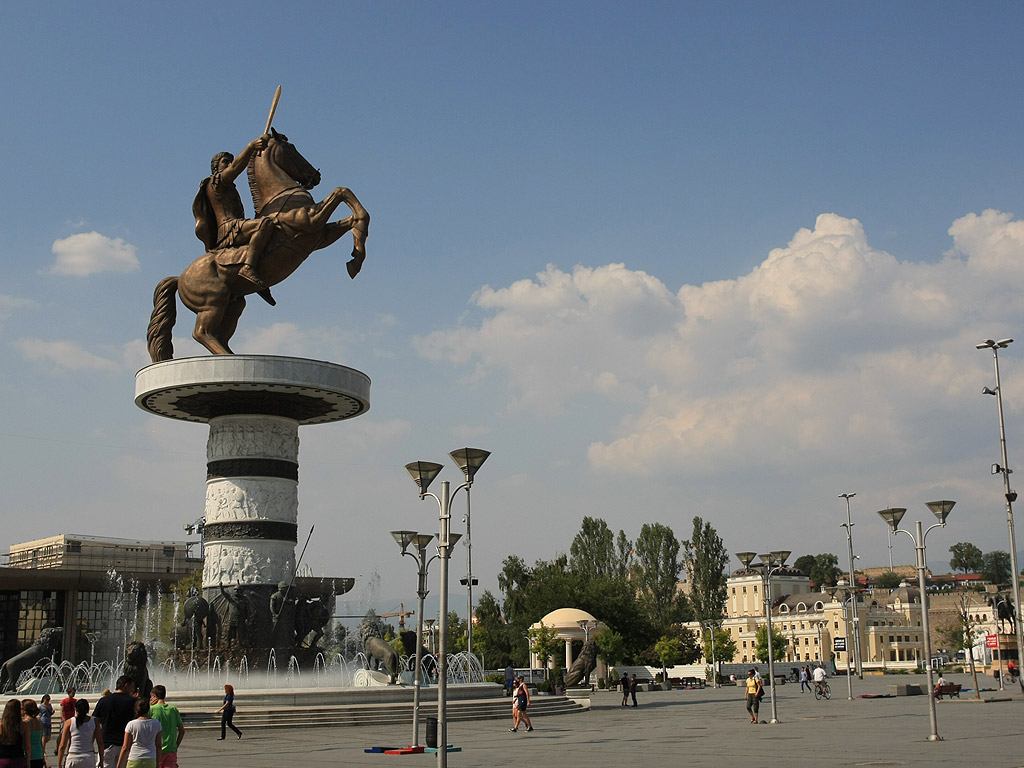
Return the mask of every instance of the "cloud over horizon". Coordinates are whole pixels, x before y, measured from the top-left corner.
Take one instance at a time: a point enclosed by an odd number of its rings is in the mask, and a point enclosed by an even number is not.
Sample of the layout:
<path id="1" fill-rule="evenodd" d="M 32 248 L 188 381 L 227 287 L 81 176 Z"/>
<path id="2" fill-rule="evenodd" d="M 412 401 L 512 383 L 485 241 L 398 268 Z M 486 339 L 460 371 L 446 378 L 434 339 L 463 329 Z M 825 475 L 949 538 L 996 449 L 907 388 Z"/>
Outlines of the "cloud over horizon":
<path id="1" fill-rule="evenodd" d="M 461 364 L 476 378 L 497 374 L 508 382 L 509 406 L 541 412 L 585 393 L 595 393 L 618 407 L 618 428 L 592 442 L 587 455 L 594 469 L 644 476 L 680 470 L 717 473 L 737 464 L 779 470 L 810 462 L 835 462 L 859 451 L 866 461 L 893 460 L 949 427 L 941 417 L 955 397 L 977 386 L 975 340 L 1010 328 L 1024 319 L 1024 224 L 1005 213 L 991 210 L 958 218 L 949 229 L 955 247 L 933 262 L 908 262 L 872 247 L 859 221 L 829 212 L 819 215 L 813 228 L 800 228 L 785 247 L 773 249 L 757 268 L 735 279 L 683 286 L 674 294 L 655 277 L 619 264 L 574 267 L 569 273 L 550 265 L 533 280 L 520 280 L 505 288 L 482 287 L 473 299 L 485 316 L 478 324 L 439 330 L 416 340 L 424 357 Z"/>

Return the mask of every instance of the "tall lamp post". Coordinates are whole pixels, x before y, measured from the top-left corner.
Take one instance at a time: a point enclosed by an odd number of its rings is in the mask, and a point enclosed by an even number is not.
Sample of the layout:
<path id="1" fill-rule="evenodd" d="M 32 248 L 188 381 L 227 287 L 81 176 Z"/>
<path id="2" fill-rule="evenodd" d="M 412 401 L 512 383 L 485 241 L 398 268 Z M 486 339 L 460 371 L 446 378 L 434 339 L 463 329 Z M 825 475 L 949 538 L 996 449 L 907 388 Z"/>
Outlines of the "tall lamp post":
<path id="1" fill-rule="evenodd" d="M 924 650 L 927 680 L 930 723 L 931 730 L 928 741 L 941 741 L 937 731 L 937 722 L 931 656 L 930 628 L 928 613 L 928 599 L 926 589 L 926 536 L 932 529 L 939 527 L 945 527 L 947 518 L 956 502 L 948 500 L 926 502 L 926 505 L 939 521 L 922 532 L 922 523 L 918 520 L 915 525 L 916 535 L 897 527 L 906 512 L 906 508 L 890 508 L 877 512 L 889 526 L 891 534 L 904 533 L 913 539 L 915 546 L 922 615 L 922 629 L 924 636 Z"/>
<path id="2" fill-rule="evenodd" d="M 467 653 L 473 654 L 473 587 L 475 583 L 472 574 L 471 510 L 470 493 L 473 474 L 484 462 L 491 452 L 481 449 L 475 449 L 467 447 L 450 452 L 449 456 L 459 467 L 467 481 L 466 490 L 466 511 L 464 519 L 466 526 L 465 542 L 467 559 L 467 575 L 464 583 L 467 589 Z"/>
<path id="3" fill-rule="evenodd" d="M 863 680 L 863 666 L 860 637 L 859 614 L 857 599 L 857 583 L 855 578 L 854 555 L 852 540 L 852 521 L 850 507 L 850 499 L 856 496 L 856 492 L 839 494 L 838 498 L 846 499 L 847 517 L 847 523 L 840 526 L 846 528 L 849 560 L 849 584 L 852 590 L 850 594 L 852 614 L 853 616 L 855 665 L 858 678 Z"/>
<path id="4" fill-rule="evenodd" d="M 419 716 L 424 619 L 424 600 L 428 593 L 426 578 L 429 564 L 435 558 L 426 559 L 426 548 L 433 538 L 433 534 L 423 534 L 413 531 L 392 531 L 391 534 L 401 549 L 401 555 L 413 557 L 417 564 L 418 573 L 417 590 L 418 605 L 417 614 L 416 646 L 414 676 L 413 727 L 413 738 L 411 745 L 419 745 Z M 411 544 L 416 554 L 407 550 Z"/>
<path id="5" fill-rule="evenodd" d="M 753 552 L 740 552 L 736 555 L 746 569 L 759 571 L 763 584 L 762 595 L 765 609 L 769 672 L 772 717 L 770 724 L 778 724 L 776 688 L 774 670 L 774 648 L 771 617 L 771 576 L 785 568 L 785 562 L 791 553 L 787 551 L 774 551 L 770 553 L 757 555 Z M 753 562 L 755 555 L 761 562 L 757 563 Z"/>
<path id="6" fill-rule="evenodd" d="M 1019 659 L 1024 649 L 1024 629 L 1020 620 L 1021 614 L 1021 601 L 1020 580 L 1015 537 L 1012 504 L 1018 496 L 1011 488 L 1009 476 L 1011 471 L 1008 465 L 998 354 L 998 350 L 1007 348 L 1014 339 L 1004 339 L 997 341 L 988 339 L 975 346 L 979 349 L 991 349 L 994 357 L 995 389 L 983 388 L 983 394 L 994 395 L 997 401 L 1002 465 L 992 465 L 993 474 L 1002 474 L 1006 506 L 1011 564 L 1011 584 L 1014 604 L 1018 619 L 1014 622 Z M 1024 691 L 1024 676 L 1019 681 L 1022 691 Z"/>
<path id="7" fill-rule="evenodd" d="M 835 586 L 830 586 L 825 589 L 832 600 L 835 601 L 837 593 L 840 593 L 843 615 L 845 635 L 845 650 L 847 662 L 846 666 L 848 689 L 848 700 L 853 701 L 852 688 L 851 654 L 850 631 L 850 626 L 851 622 L 847 612 L 847 598 L 849 597 L 852 587 L 845 582 L 845 580 L 840 579 Z"/>
<path id="8" fill-rule="evenodd" d="M 589 641 L 589 634 L 598 627 L 598 622 L 590 620 L 582 619 L 577 621 L 578 626 L 584 631 L 584 648 Z M 585 681 L 585 684 L 589 686 L 590 672 L 588 671 Z"/>
<path id="9" fill-rule="evenodd" d="M 442 481 L 440 495 L 428 492 L 428 487 L 444 467 L 440 463 L 418 461 L 407 464 L 405 468 L 419 488 L 420 499 L 430 496 L 437 502 L 439 510 L 438 556 L 440 560 L 440 579 L 438 642 L 438 741 L 437 762 L 438 768 L 446 768 L 447 763 L 447 653 L 448 595 L 448 564 L 452 547 L 462 535 L 450 533 L 451 499 L 461 490 L 470 488 L 474 476 L 489 454 L 484 450 L 474 455 L 467 467 L 462 467 L 466 480 L 452 492 L 448 481 Z"/>

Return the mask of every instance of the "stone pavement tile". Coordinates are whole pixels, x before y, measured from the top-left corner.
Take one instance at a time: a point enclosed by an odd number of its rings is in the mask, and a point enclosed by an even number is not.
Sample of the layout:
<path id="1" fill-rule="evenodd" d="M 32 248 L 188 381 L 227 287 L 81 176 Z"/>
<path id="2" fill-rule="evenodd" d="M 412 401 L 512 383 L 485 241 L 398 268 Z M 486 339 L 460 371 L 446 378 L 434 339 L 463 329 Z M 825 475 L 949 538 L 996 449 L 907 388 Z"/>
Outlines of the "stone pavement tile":
<path id="1" fill-rule="evenodd" d="M 452 768 L 489 768 L 512 761 L 563 768 L 678 765 L 735 768 L 776 765 L 791 768 L 818 768 L 822 766 L 891 766 L 978 765 L 987 768 L 1021 768 L 1024 764 L 1024 698 L 1018 693 L 1007 703 L 972 703 L 968 699 L 938 702 L 938 731 L 943 741 L 929 742 L 928 704 L 925 696 L 847 700 L 845 679 L 832 679 L 833 699 L 819 702 L 793 684 L 777 687 L 779 724 L 749 724 L 739 687 L 639 694 L 639 708 L 620 708 L 617 693 L 595 693 L 590 712 L 536 719 L 534 732 L 509 733 L 511 719 L 449 723 L 449 742 L 463 751 L 447 756 Z M 405 744 L 411 739 L 411 726 L 247 730 L 244 740 L 219 742 L 209 735 L 185 740 L 178 755 L 182 768 L 223 768 L 225 760 L 257 768 L 317 768 L 329 766 L 426 766 L 436 764 L 436 754 L 389 756 L 363 753 L 369 746 Z M 890 679 L 854 680 L 854 693 L 885 693 Z M 761 719 L 772 718 L 768 697 L 761 705 Z M 896 682 L 920 682 L 909 675 Z"/>

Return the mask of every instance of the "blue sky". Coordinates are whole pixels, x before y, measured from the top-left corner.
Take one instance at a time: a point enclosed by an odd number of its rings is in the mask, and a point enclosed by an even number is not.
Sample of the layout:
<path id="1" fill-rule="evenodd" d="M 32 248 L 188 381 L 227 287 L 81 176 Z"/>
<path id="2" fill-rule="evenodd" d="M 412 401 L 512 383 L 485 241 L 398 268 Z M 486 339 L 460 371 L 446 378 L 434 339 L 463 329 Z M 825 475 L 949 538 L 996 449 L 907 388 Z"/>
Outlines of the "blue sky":
<path id="1" fill-rule="evenodd" d="M 436 529 L 436 509 L 418 498 L 402 466 L 415 459 L 438 460 L 467 443 L 493 451 L 473 491 L 474 569 L 487 589 L 506 554 L 548 559 L 567 547 L 585 514 L 635 536 L 644 522 L 663 521 L 686 539 L 694 514 L 712 521 L 730 548 L 845 553 L 843 491 L 854 491 L 855 544 L 863 565 L 887 564 L 886 535 L 876 509 L 906 505 L 912 521 L 934 497 L 958 500 L 948 528 L 929 537 L 931 562 L 943 568 L 949 544 L 968 539 L 986 550 L 1009 548 L 999 482 L 987 469 L 999 458 L 995 402 L 979 393 L 992 382 L 991 357 L 973 344 L 1021 332 L 1024 258 L 1019 32 L 1024 11 L 1016 4 L 492 3 L 339 3 L 93 4 L 11 2 L 0 31 L 5 154 L 0 282 L 0 469 L 4 496 L 4 545 L 60 532 L 169 539 L 203 512 L 205 430 L 148 416 L 133 405 L 134 372 L 148 362 L 143 341 L 155 284 L 202 253 L 192 231 L 191 199 L 215 151 L 238 151 L 262 130 L 275 86 L 284 85 L 275 124 L 324 175 L 317 200 L 338 184 L 352 188 L 373 215 L 366 265 L 354 283 L 344 272 L 350 240 L 314 255 L 276 292 L 277 308 L 250 301 L 232 346 L 239 352 L 307 356 L 353 366 L 373 379 L 371 412 L 343 425 L 302 429 L 299 538 L 317 526 L 305 560 L 316 573 L 362 577 L 357 592 L 384 610 L 413 599 L 414 569 L 400 560 L 389 529 Z M 1015 344 L 1001 358 L 1011 464 L 1015 463 L 1024 384 Z M 206 353 L 190 339 L 191 314 L 179 312 L 175 357 Z M 909 541 L 894 542 L 896 562 L 913 562 Z"/>

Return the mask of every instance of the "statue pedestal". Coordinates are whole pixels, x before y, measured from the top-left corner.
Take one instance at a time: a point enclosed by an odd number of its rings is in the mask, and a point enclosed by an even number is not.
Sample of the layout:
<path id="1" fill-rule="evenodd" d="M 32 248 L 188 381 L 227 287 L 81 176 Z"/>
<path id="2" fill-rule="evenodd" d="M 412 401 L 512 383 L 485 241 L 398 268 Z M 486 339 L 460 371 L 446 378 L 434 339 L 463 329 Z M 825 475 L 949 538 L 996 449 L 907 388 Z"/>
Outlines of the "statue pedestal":
<path id="1" fill-rule="evenodd" d="M 203 586 L 204 595 L 220 618 L 219 645 L 223 648 L 267 646 L 266 638 L 275 637 L 273 646 L 289 651 L 270 615 L 270 598 L 281 582 L 292 585 L 296 568 L 299 426 L 328 423 L 356 417 L 369 409 L 370 380 L 365 374 L 345 366 L 298 358 L 252 355 L 221 355 L 170 360 L 151 365 L 137 372 L 135 403 L 145 411 L 168 418 L 208 424 Z M 288 601 L 304 599 L 292 590 Z"/>

